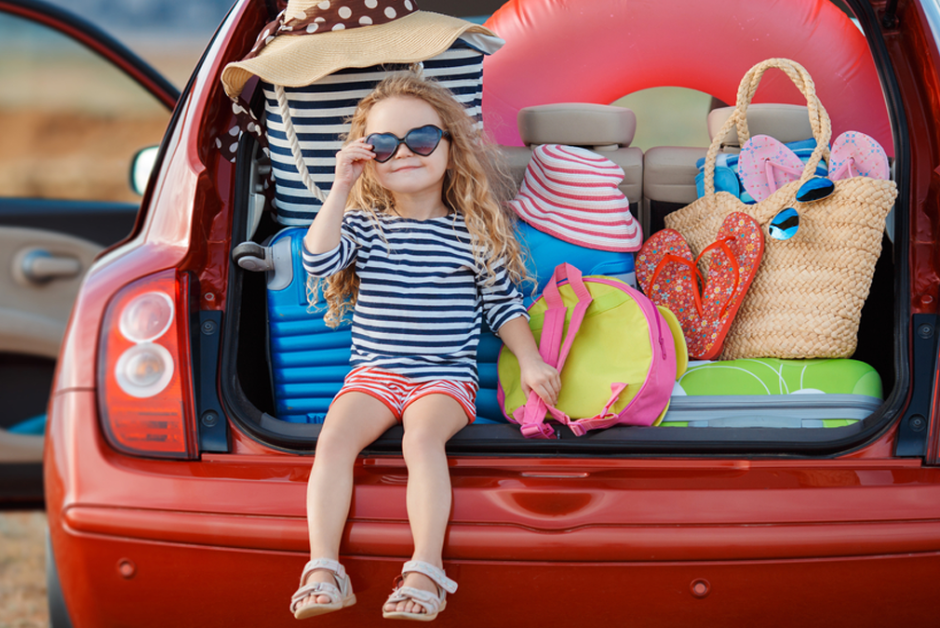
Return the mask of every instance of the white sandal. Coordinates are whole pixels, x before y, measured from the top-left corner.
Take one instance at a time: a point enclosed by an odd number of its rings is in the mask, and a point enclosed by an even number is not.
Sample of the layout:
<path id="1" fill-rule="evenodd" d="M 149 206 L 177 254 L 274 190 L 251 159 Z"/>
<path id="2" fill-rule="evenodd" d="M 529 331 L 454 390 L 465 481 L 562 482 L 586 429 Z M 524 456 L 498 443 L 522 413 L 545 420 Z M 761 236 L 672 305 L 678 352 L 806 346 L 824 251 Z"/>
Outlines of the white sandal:
<path id="1" fill-rule="evenodd" d="M 446 605 L 446 593 L 454 593 L 457 589 L 457 583 L 446 576 L 443 570 L 425 562 L 412 560 L 405 563 L 402 570 L 402 574 L 396 579 L 396 587 L 385 604 L 395 604 L 405 601 L 411 601 L 418 604 L 426 611 L 422 613 L 395 611 L 385 611 L 383 605 L 383 617 L 391 619 L 402 619 L 420 621 L 431 621 L 435 619 L 440 611 L 443 611 Z M 421 573 L 431 579 L 438 587 L 438 595 L 413 587 L 402 586 L 404 576 L 411 572 Z"/>
<path id="2" fill-rule="evenodd" d="M 339 562 L 329 559 L 321 558 L 310 561 L 306 564 L 301 577 L 300 586 L 292 597 L 290 608 L 296 619 L 303 619 L 335 611 L 355 604 L 356 600 L 348 577 L 343 566 Z M 332 572 L 338 587 L 331 583 L 315 582 L 304 584 L 307 577 L 311 572 L 318 569 L 324 569 Z M 303 605 L 303 600 L 312 595 L 323 595 L 330 598 L 330 602 L 322 604 L 314 602 Z"/>

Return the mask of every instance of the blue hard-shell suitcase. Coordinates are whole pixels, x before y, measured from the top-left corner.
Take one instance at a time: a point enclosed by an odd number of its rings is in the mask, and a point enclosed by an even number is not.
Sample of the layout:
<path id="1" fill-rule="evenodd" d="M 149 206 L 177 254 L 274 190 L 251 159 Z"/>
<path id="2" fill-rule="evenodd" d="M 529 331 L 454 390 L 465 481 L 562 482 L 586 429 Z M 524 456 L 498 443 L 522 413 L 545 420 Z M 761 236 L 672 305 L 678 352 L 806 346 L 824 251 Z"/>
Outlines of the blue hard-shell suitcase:
<path id="1" fill-rule="evenodd" d="M 351 338 L 350 324 L 346 323 L 335 329 L 328 328 L 323 320 L 326 308 L 315 311 L 310 307 L 307 296 L 307 276 L 302 266 L 301 247 L 306 226 L 283 229 L 269 241 L 268 250 L 273 255 L 275 268 L 267 273 L 267 308 L 270 360 L 277 417 L 281 420 L 298 423 L 322 423 L 331 400 L 339 390 L 349 369 Z"/>

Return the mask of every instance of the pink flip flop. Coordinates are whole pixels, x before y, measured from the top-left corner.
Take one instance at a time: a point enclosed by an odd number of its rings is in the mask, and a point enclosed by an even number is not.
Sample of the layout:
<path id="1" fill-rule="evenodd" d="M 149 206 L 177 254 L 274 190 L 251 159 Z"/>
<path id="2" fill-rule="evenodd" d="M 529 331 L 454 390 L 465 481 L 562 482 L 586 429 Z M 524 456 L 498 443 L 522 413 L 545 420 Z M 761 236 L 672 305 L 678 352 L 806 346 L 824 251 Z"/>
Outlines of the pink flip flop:
<path id="1" fill-rule="evenodd" d="M 795 153 L 781 142 L 767 135 L 755 135 L 744 143 L 738 161 L 738 174 L 743 186 L 755 201 L 761 201 L 767 198 L 783 185 L 799 179 L 806 167 Z"/>
<path id="2" fill-rule="evenodd" d="M 859 132 L 849 131 L 839 135 L 833 143 L 830 155 L 829 179 L 834 180 L 845 179 L 860 176 L 883 180 L 887 180 L 890 175 L 890 170 L 887 156 L 881 145 L 871 137 Z"/>

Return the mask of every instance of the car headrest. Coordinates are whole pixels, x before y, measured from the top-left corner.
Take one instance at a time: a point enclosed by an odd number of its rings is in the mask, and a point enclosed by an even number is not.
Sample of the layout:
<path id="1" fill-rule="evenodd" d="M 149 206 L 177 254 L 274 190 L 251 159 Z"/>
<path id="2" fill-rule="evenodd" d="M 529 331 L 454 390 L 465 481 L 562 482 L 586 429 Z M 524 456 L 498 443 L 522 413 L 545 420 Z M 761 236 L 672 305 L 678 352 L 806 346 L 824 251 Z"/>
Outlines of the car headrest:
<path id="1" fill-rule="evenodd" d="M 768 135 L 784 143 L 803 140 L 814 137 L 809 120 L 808 108 L 803 105 L 764 103 L 749 105 L 747 112 L 747 124 L 750 135 Z M 712 140 L 735 110 L 734 106 L 715 109 L 709 113 L 707 122 L 709 136 Z M 722 142 L 723 146 L 732 147 L 740 147 L 736 128 L 732 128 Z"/>
<path id="2" fill-rule="evenodd" d="M 528 146 L 544 144 L 560 144 L 583 147 L 596 151 L 613 150 L 630 145 L 634 138 L 636 127 L 636 116 L 631 110 L 618 106 L 587 103 L 554 103 L 520 108 L 517 118 L 518 129 L 523 142 Z"/>

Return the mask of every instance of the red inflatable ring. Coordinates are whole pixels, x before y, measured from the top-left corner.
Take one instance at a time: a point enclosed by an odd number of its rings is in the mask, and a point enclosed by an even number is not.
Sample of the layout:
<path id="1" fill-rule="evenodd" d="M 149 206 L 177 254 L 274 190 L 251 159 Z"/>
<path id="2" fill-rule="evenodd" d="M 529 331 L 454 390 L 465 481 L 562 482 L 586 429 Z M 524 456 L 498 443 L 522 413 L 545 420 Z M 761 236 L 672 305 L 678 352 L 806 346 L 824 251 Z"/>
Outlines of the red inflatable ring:
<path id="1" fill-rule="evenodd" d="M 785 2 L 758 2 L 754 0 L 658 0 L 651 2 L 619 0 L 510 0 L 485 23 L 506 41 L 506 46 L 484 61 L 484 123 L 499 144 L 521 145 L 516 126 L 516 113 L 525 106 L 561 102 L 611 103 L 624 95 L 652 87 L 677 86 L 703 91 L 733 105 L 741 78 L 754 64 L 771 57 L 790 58 L 805 66 L 814 79 L 818 96 L 832 118 L 833 139 L 846 130 L 860 131 L 873 137 L 893 156 L 893 143 L 883 94 L 866 40 L 854 23 L 829 0 L 789 0 Z M 772 72 L 764 76 L 754 102 L 806 103 L 804 98 L 782 73 Z"/>

